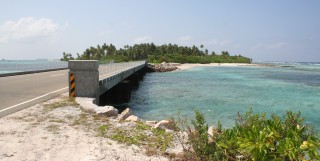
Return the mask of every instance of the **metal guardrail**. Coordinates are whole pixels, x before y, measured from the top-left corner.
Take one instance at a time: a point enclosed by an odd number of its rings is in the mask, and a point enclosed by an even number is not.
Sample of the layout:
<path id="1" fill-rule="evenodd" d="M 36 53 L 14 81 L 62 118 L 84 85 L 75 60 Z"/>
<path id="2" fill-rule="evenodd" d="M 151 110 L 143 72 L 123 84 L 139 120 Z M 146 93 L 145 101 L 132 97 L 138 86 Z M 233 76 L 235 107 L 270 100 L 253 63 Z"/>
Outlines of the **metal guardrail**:
<path id="1" fill-rule="evenodd" d="M 145 64 L 145 61 L 136 61 L 132 62 L 128 62 L 116 63 L 111 62 L 106 64 L 100 64 L 99 69 L 99 77 L 104 77 L 108 76 L 115 75 L 122 72 L 127 70 L 130 69 L 137 67 L 143 64 Z"/>
<path id="2" fill-rule="evenodd" d="M 16 73 L 21 72 L 37 71 L 50 70 L 55 69 L 68 68 L 68 62 L 43 62 L 39 63 L 8 63 L 4 64 L 0 63 L 0 74 Z"/>

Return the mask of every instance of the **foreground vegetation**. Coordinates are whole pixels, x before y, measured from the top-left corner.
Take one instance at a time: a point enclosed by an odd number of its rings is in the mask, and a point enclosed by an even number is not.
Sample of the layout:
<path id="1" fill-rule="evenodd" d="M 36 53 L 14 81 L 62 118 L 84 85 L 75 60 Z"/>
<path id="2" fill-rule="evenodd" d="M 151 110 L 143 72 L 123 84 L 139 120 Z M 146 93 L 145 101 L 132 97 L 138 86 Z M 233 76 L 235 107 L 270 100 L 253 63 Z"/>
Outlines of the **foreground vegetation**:
<path id="1" fill-rule="evenodd" d="M 200 45 L 200 49 L 194 45 L 191 47 L 183 46 L 179 46 L 175 44 L 166 44 L 158 46 L 152 43 L 145 43 L 143 44 L 136 44 L 132 46 L 126 45 L 125 44 L 124 48 L 116 49 L 115 45 L 109 44 L 111 45 L 103 44 L 102 46 L 98 45 L 97 47 L 91 47 L 85 50 L 82 55 L 78 54 L 76 58 L 73 57 L 71 53 L 64 52 L 61 60 L 66 61 L 75 59 L 82 60 L 98 60 L 102 63 L 110 62 L 108 61 L 113 60 L 116 62 L 124 62 L 131 61 L 148 59 L 149 63 L 173 62 L 180 63 L 200 63 L 204 64 L 209 63 L 251 63 L 252 59 L 239 55 L 231 56 L 228 51 L 222 51 L 221 54 L 218 54 L 213 51 L 210 54 L 207 49 L 203 49 L 204 45 Z"/>
<path id="2" fill-rule="evenodd" d="M 3 129 L 8 131 L 0 133 L 5 136 L 18 135 L 21 137 L 29 137 L 35 133 L 28 133 L 43 130 L 43 135 L 38 136 L 40 143 L 51 142 L 53 146 L 52 149 L 57 149 L 58 146 L 65 148 L 64 144 L 74 144 L 74 139 L 78 140 L 92 138 L 85 143 L 97 148 L 103 153 L 97 157 L 104 159 L 103 150 L 110 149 L 117 145 L 114 141 L 129 145 L 139 150 L 133 154 L 145 154 L 149 156 L 164 156 L 172 160 L 189 160 L 204 161 L 211 160 L 215 161 L 232 160 L 277 160 L 281 161 L 298 160 L 320 160 L 319 152 L 320 148 L 320 142 L 317 132 L 313 130 L 312 126 L 304 124 L 303 119 L 300 113 L 287 112 L 283 118 L 275 115 L 268 117 L 264 114 L 256 114 L 251 110 L 244 114 L 238 114 L 236 120 L 235 126 L 229 129 L 223 129 L 219 122 L 217 128 L 208 128 L 204 116 L 197 111 L 194 119 L 190 122 L 185 118 L 178 117 L 176 121 L 173 119 L 169 126 L 165 126 L 165 129 L 159 128 L 142 121 L 134 122 L 123 121 L 116 117 L 102 117 L 83 108 L 76 102 L 74 98 L 65 97 L 61 97 L 55 101 L 49 101 L 39 106 L 23 111 L 25 114 L 12 117 L 15 120 L 21 120 L 16 123 L 21 123 L 25 128 L 16 129 L 13 133 L 5 128 Z M 42 154 L 48 153 L 48 149 L 37 146 L 37 150 L 40 150 Z M 65 147 L 70 151 L 74 150 L 74 147 Z M 100 149 L 101 143 L 108 145 Z M 80 133 L 75 137 L 73 137 L 75 132 Z M 119 160 L 121 153 L 116 154 Z M 30 144 L 35 143 L 28 138 Z M 58 141 L 59 139 L 63 139 L 63 143 Z M 102 137 L 106 139 L 96 139 Z"/>
<path id="3" fill-rule="evenodd" d="M 301 118 L 300 113 L 287 112 L 282 119 L 276 115 L 272 115 L 271 118 L 267 118 L 265 114 L 254 114 L 251 110 L 243 115 L 238 114 L 235 126 L 230 129 L 223 130 L 220 123 L 219 123 L 217 128 L 213 129 L 210 136 L 208 133 L 208 126 L 202 114 L 196 111 L 195 119 L 191 121 L 193 126 L 189 126 L 186 122 L 187 121 L 180 118 L 177 122 L 181 130 L 185 130 L 188 135 L 188 142 L 183 144 L 186 160 L 240 160 L 257 160 L 262 161 L 277 160 L 282 161 L 311 159 L 312 160 L 319 160 L 320 158 L 319 152 L 320 148 L 320 142 L 318 138 L 318 135 L 311 126 L 303 124 L 303 118 Z"/>

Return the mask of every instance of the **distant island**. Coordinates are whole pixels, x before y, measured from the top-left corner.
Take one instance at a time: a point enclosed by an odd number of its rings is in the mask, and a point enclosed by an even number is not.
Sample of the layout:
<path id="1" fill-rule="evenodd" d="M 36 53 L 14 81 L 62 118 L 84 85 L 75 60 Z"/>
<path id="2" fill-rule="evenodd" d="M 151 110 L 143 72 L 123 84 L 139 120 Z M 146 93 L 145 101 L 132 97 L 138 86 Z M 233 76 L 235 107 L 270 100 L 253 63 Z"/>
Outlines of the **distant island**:
<path id="1" fill-rule="evenodd" d="M 112 44 L 108 45 L 105 42 L 102 46 L 98 45 L 94 47 L 87 48 L 81 55 L 78 52 L 76 58 L 73 57 L 71 53 L 63 52 L 63 58 L 61 58 L 62 61 L 75 60 L 73 59 L 82 60 L 99 60 L 100 63 L 104 63 L 109 62 L 113 60 L 116 62 L 124 62 L 141 60 L 148 59 L 149 64 L 150 63 L 173 62 L 178 63 L 198 63 L 202 64 L 217 63 L 251 63 L 252 59 L 239 55 L 231 56 L 228 51 L 222 51 L 219 55 L 213 51 L 211 53 L 200 44 L 200 49 L 194 45 L 192 47 L 184 46 L 180 46 L 176 44 L 171 44 L 171 43 L 158 46 L 153 43 L 148 43 L 136 44 L 132 46 L 126 45 L 122 48 L 118 49 Z"/>

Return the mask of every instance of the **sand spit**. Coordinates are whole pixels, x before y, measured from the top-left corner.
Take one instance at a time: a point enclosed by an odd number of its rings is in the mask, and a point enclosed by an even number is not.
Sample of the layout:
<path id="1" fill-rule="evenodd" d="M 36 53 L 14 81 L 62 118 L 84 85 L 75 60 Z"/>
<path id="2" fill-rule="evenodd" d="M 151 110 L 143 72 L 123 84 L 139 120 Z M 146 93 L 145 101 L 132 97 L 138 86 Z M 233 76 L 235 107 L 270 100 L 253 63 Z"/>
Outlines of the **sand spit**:
<path id="1" fill-rule="evenodd" d="M 203 67 L 218 66 L 227 66 L 231 67 L 244 66 L 265 66 L 261 64 L 250 64 L 234 63 L 211 63 L 209 64 L 182 64 L 178 66 L 177 65 L 178 69 L 182 70 L 189 69 L 195 67 Z"/>

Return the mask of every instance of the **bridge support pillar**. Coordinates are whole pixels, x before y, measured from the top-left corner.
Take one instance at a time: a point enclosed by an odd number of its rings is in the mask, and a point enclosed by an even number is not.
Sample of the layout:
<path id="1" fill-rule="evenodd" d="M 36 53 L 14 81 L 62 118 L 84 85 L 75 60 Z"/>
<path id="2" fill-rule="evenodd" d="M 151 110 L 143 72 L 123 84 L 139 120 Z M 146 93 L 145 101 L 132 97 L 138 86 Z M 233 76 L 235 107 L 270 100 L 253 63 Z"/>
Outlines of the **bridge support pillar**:
<path id="1" fill-rule="evenodd" d="M 73 74 L 75 79 L 75 96 L 78 97 L 86 97 L 95 98 L 96 96 L 96 91 L 98 91 L 99 85 L 99 70 L 98 72 L 99 65 L 97 60 L 71 60 L 68 62 L 69 74 L 69 79 L 71 74 Z"/>
<path id="2" fill-rule="evenodd" d="M 139 85 L 139 81 L 143 79 L 143 75 L 140 73 L 136 73 L 132 74 L 129 78 L 128 76 L 127 80 L 130 80 L 131 87 L 133 87 L 133 89 L 137 89 Z"/>

